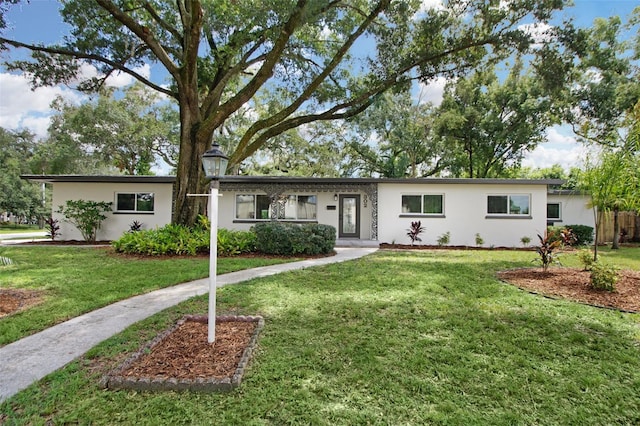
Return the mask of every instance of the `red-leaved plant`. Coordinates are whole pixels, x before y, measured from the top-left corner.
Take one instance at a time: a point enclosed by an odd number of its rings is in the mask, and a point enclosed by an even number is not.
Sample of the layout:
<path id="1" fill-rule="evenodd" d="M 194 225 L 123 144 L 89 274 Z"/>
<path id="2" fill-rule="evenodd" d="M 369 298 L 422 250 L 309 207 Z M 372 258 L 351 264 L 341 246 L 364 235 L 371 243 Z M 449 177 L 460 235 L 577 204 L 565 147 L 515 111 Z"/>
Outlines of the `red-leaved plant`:
<path id="1" fill-rule="evenodd" d="M 425 228 L 421 226 L 421 222 L 419 221 L 414 221 L 416 222 L 411 222 L 411 226 L 407 231 L 407 235 L 411 240 L 411 245 L 413 246 L 416 241 L 420 242 L 422 241 L 420 237 L 419 236 L 423 231 L 424 233 Z"/>
<path id="2" fill-rule="evenodd" d="M 536 250 L 540 257 L 539 261 L 541 262 L 544 272 L 547 272 L 548 268 L 552 262 L 557 261 L 557 255 L 556 250 L 561 247 L 562 243 L 562 239 L 554 239 L 554 232 L 545 234 L 543 238 L 539 233 L 538 236 L 540 242 L 539 246 L 537 246 Z"/>

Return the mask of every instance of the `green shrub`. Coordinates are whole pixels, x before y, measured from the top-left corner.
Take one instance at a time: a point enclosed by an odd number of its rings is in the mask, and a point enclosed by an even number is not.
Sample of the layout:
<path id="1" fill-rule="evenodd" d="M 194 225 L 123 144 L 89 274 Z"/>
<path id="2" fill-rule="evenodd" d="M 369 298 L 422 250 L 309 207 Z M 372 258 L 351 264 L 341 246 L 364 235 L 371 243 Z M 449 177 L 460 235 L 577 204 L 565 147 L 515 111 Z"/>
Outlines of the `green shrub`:
<path id="1" fill-rule="evenodd" d="M 554 233 L 554 240 L 562 240 L 564 237 L 570 239 L 570 241 L 564 241 L 564 244 L 571 245 L 588 245 L 593 242 L 594 236 L 594 227 L 583 225 L 567 225 L 565 226 L 551 226 L 547 227 L 547 231 L 549 234 Z"/>
<path id="2" fill-rule="evenodd" d="M 615 289 L 615 284 L 618 279 L 618 271 L 616 267 L 599 262 L 594 262 L 591 267 L 590 281 L 591 287 L 597 290 L 614 291 Z"/>
<path id="3" fill-rule="evenodd" d="M 524 247 L 528 247 L 531 241 L 531 238 L 528 236 L 522 236 L 520 240 Z"/>
<path id="4" fill-rule="evenodd" d="M 125 233 L 122 237 L 111 244 L 117 252 L 129 254 L 158 255 L 194 255 L 202 253 L 209 253 L 210 230 L 206 222 L 201 220 L 196 226 L 192 228 L 181 225 L 170 224 L 156 230 L 143 230 Z M 255 251 L 255 244 L 256 238 L 254 232 L 244 231 L 231 231 L 224 229 L 218 229 L 218 253 L 222 256 L 231 256 Z"/>
<path id="5" fill-rule="evenodd" d="M 480 247 L 484 244 L 484 240 L 479 233 L 476 233 L 475 236 L 475 240 L 476 246 Z"/>
<path id="6" fill-rule="evenodd" d="M 267 222 L 256 224 L 253 228 L 256 235 L 256 247 L 258 251 L 266 254 L 287 255 L 305 254 L 309 255 L 322 254 L 327 254 L 333 251 L 335 245 L 336 231 L 334 227 L 328 225 L 314 224 L 302 224 L 304 225 L 276 222 Z"/>
<path id="7" fill-rule="evenodd" d="M 249 231 L 242 231 L 228 230 L 223 228 L 218 230 L 217 237 L 217 248 L 219 256 L 232 256 L 247 253 L 256 252 L 256 233 Z"/>
<path id="8" fill-rule="evenodd" d="M 566 228 L 571 229 L 576 240 L 575 245 L 588 245 L 594 242 L 594 228 L 590 226 L 584 225 L 567 225 Z"/>
<path id="9" fill-rule="evenodd" d="M 448 245 L 450 241 L 450 233 L 448 230 L 447 232 L 441 235 L 437 240 L 437 244 L 440 246 Z"/>
<path id="10" fill-rule="evenodd" d="M 85 241 L 90 242 L 95 242 L 97 237 L 97 232 L 103 222 L 107 217 L 104 213 L 111 211 L 112 202 L 103 202 L 80 200 L 67 200 L 64 206 L 59 206 L 56 212 L 64 215 L 66 220 L 77 228 L 81 233 Z"/>
<path id="11" fill-rule="evenodd" d="M 585 271 L 591 270 L 592 267 L 595 262 L 594 257 L 594 253 L 589 249 L 578 250 L 577 256 L 579 260 L 582 264 Z"/>

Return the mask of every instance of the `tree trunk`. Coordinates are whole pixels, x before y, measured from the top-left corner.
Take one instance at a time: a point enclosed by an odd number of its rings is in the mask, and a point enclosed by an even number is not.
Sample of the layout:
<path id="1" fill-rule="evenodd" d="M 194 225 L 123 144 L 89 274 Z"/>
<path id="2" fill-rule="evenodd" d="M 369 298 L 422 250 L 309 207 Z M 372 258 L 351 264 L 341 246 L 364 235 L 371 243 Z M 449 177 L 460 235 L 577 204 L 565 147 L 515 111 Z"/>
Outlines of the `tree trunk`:
<path id="1" fill-rule="evenodd" d="M 619 249 L 619 238 L 620 230 L 619 215 L 619 211 L 616 207 L 613 211 L 614 219 L 613 225 L 614 229 L 613 230 L 613 234 L 612 249 Z"/>
<path id="2" fill-rule="evenodd" d="M 204 214 L 206 210 L 207 196 L 188 196 L 188 194 L 207 194 L 206 183 L 202 166 L 202 156 L 209 147 L 211 140 L 211 134 L 199 131 L 201 122 L 198 108 L 197 93 L 193 96 L 184 96 L 180 103 L 181 132 L 180 137 L 180 153 L 177 168 L 177 173 L 174 191 L 174 207 L 173 222 L 190 226 L 195 224 L 199 214 Z"/>

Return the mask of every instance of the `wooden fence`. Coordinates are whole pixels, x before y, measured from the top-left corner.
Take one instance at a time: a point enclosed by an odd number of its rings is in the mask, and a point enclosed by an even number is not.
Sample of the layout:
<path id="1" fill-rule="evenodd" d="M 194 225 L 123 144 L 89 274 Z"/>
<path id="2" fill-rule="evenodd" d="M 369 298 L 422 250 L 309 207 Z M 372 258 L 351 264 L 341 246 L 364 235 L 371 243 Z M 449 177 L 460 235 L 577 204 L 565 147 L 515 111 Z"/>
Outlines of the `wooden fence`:
<path id="1" fill-rule="evenodd" d="M 640 226 L 640 216 L 638 216 L 633 212 L 620 212 L 618 215 L 621 233 L 625 229 L 627 233 L 627 241 L 630 241 L 633 237 L 638 235 L 638 226 Z M 598 243 L 613 242 L 614 227 L 613 212 L 604 213 L 601 224 L 600 233 L 598 240 Z"/>

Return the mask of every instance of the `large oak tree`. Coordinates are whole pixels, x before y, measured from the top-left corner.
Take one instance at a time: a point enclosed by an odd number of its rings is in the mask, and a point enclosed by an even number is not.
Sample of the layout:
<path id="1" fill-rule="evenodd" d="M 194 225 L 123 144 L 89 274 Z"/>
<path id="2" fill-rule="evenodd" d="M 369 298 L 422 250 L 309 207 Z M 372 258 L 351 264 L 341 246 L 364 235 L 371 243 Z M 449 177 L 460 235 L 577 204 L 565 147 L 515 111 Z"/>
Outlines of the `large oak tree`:
<path id="1" fill-rule="evenodd" d="M 119 71 L 176 100 L 179 106 L 181 128 L 174 221 L 191 224 L 205 205 L 201 197 L 187 197 L 188 193 L 202 192 L 205 185 L 200 159 L 216 131 L 241 108 L 246 108 L 257 95 L 268 96 L 272 92 L 285 101 L 281 108 L 257 120 L 243 134 L 237 134 L 230 165 L 236 165 L 259 149 L 267 140 L 288 130 L 314 121 L 348 118 L 364 110 L 376 96 L 391 87 L 418 79 L 425 81 L 441 75 L 450 76 L 527 47 L 531 38 L 517 27 L 523 23 L 546 21 L 554 10 L 563 6 L 564 0 L 448 0 L 441 6 L 419 12 L 420 0 L 67 0 L 61 10 L 62 18 L 72 30 L 60 45 L 35 45 L 0 37 L 0 48 L 24 48 L 32 50 L 32 60 L 15 62 L 8 67 L 28 72 L 36 86 L 77 81 L 82 64 L 92 64 L 100 70 L 101 76 L 80 81 L 79 89 L 96 90 L 107 76 Z M 167 87 L 150 80 L 135 70 L 146 62 L 161 65 L 170 76 L 171 84 Z M 15 0 L 1 3 L 0 14 Z M 5 27 L 5 20 L 0 18 L 0 27 Z"/>

